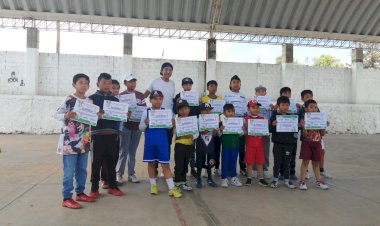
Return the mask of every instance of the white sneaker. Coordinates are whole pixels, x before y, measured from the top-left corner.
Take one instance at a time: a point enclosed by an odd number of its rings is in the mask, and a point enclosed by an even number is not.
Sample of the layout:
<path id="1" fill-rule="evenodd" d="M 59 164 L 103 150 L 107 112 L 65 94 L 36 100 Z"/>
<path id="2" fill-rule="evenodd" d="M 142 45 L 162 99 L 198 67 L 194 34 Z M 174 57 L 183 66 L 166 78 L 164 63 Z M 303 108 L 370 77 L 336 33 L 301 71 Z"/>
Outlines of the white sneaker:
<path id="1" fill-rule="evenodd" d="M 316 187 L 321 188 L 319 189 L 325 190 L 329 189 L 328 185 L 327 185 L 322 181 L 317 181 L 316 183 Z"/>
<path id="2" fill-rule="evenodd" d="M 128 182 L 129 181 L 133 183 L 139 183 L 140 182 L 138 178 L 133 174 L 134 175 L 130 175 L 128 178 Z"/>
<path id="3" fill-rule="evenodd" d="M 180 185 L 179 186 L 179 187 L 181 190 L 190 191 L 192 190 L 192 187 L 187 185 L 188 184 L 182 184 Z"/>
<path id="4" fill-rule="evenodd" d="M 284 183 L 286 187 L 291 188 L 289 189 L 294 189 L 296 186 L 290 181 L 285 181 Z"/>
<path id="5" fill-rule="evenodd" d="M 215 169 L 214 172 L 215 177 L 216 176 L 220 176 L 221 175 L 220 170 L 221 169 Z"/>
<path id="6" fill-rule="evenodd" d="M 305 182 L 303 181 L 304 182 L 300 182 L 299 187 L 300 190 L 307 190 L 307 187 Z"/>
<path id="7" fill-rule="evenodd" d="M 123 177 L 119 175 L 116 175 L 116 182 L 120 185 L 124 183 Z"/>
<path id="8" fill-rule="evenodd" d="M 305 179 L 310 179 L 310 175 L 309 172 L 306 172 Z"/>
<path id="9" fill-rule="evenodd" d="M 252 177 L 255 178 L 259 177 L 258 176 L 257 170 L 256 172 L 254 169 Z"/>
<path id="10" fill-rule="evenodd" d="M 320 173 L 321 175 L 322 176 L 326 178 L 330 179 L 333 177 L 326 171 Z"/>
<path id="11" fill-rule="evenodd" d="M 269 171 L 264 171 L 264 178 L 266 179 L 270 179 L 271 177 L 269 173 Z"/>
<path id="12" fill-rule="evenodd" d="M 227 179 L 222 179 L 221 183 L 221 187 L 227 188 L 228 186 L 228 179 L 226 178 Z"/>
<path id="13" fill-rule="evenodd" d="M 232 179 L 231 177 L 231 184 L 235 186 L 240 187 L 242 186 L 242 184 L 238 178 L 237 177 L 233 177 Z"/>

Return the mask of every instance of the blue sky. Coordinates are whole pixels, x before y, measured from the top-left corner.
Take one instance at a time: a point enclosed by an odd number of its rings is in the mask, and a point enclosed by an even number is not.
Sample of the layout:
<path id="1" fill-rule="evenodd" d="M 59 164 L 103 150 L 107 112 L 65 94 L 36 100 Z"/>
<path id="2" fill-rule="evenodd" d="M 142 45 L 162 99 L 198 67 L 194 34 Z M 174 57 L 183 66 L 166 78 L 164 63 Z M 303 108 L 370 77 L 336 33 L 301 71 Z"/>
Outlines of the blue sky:
<path id="1" fill-rule="evenodd" d="M 133 57 L 156 58 L 194 60 L 204 61 L 206 57 L 206 41 L 155 38 L 134 37 L 133 46 Z M 111 56 L 122 56 L 123 37 L 120 35 L 111 35 L 65 32 L 61 32 L 61 53 L 74 54 L 106 55 Z M 282 51 L 280 45 L 251 44 L 243 43 L 217 42 L 217 61 L 261 63 L 275 63 L 276 57 L 280 56 Z M 302 47 L 294 46 L 294 57 L 299 63 L 312 65 L 312 59 L 323 54 L 331 55 L 345 64 L 350 64 L 350 49 L 341 49 L 310 47 Z M 0 29 L 0 51 L 25 51 L 26 47 L 26 31 L 19 29 Z M 55 52 L 56 44 L 56 32 L 48 31 L 40 31 L 40 52 Z"/>

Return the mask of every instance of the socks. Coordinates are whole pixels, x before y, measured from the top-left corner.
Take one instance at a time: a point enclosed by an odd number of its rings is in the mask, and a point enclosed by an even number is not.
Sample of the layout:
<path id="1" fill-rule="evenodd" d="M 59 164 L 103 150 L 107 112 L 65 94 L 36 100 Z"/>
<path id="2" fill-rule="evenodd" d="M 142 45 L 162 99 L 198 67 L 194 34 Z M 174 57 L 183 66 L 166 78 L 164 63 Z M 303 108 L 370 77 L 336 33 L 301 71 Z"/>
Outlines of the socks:
<path id="1" fill-rule="evenodd" d="M 170 179 L 166 179 L 167 184 L 169 189 L 170 190 L 174 188 L 174 183 L 173 178 L 168 178 Z"/>
<path id="2" fill-rule="evenodd" d="M 150 178 L 150 184 L 152 185 L 156 185 L 157 183 L 157 178 Z"/>

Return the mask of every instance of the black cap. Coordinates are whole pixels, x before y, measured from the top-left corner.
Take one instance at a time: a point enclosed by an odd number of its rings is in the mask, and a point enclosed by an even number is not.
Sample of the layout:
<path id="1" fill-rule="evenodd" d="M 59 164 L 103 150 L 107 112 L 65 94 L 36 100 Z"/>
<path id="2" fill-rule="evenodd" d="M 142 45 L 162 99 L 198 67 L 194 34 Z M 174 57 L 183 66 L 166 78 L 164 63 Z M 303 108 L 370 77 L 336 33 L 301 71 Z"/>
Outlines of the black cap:
<path id="1" fill-rule="evenodd" d="M 182 85 L 187 84 L 193 84 L 193 80 L 191 78 L 187 77 L 186 77 L 182 79 Z"/>
<path id="2" fill-rule="evenodd" d="M 178 111 L 182 108 L 186 106 L 189 107 L 189 105 L 187 101 L 182 99 L 178 99 L 177 101 L 176 108 L 177 106 L 177 111 Z"/>
<path id="3" fill-rule="evenodd" d="M 201 111 L 204 110 L 208 109 L 212 110 L 213 108 L 210 103 L 203 103 L 200 105 L 200 109 Z"/>
<path id="4" fill-rule="evenodd" d="M 233 80 L 236 80 L 241 81 L 239 77 L 240 76 L 235 75 L 233 77 L 232 75 L 230 82 Z"/>
<path id="5" fill-rule="evenodd" d="M 211 80 L 207 82 L 207 87 L 210 87 L 208 86 L 213 85 L 218 86 L 218 85 L 217 81 L 213 80 Z"/>
<path id="6" fill-rule="evenodd" d="M 163 93 L 162 92 L 157 90 L 153 90 L 150 94 L 149 99 L 152 99 L 158 96 L 159 96 L 163 97 Z"/>
<path id="7" fill-rule="evenodd" d="M 162 72 L 162 70 L 166 67 L 170 67 L 173 71 L 173 65 L 171 63 L 167 62 L 166 62 L 162 64 L 160 72 Z"/>

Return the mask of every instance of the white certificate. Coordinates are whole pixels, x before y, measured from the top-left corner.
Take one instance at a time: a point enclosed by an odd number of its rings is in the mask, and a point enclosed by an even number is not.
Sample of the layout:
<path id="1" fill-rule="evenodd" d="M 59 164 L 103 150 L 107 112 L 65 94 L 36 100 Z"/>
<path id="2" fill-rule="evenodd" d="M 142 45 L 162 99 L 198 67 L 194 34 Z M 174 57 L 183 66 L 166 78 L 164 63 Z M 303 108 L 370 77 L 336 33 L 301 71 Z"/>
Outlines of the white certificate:
<path id="1" fill-rule="evenodd" d="M 218 129 L 219 127 L 219 115 L 217 114 L 200 114 L 199 117 L 199 131 L 211 131 L 214 129 Z"/>
<path id="2" fill-rule="evenodd" d="M 109 100 L 104 100 L 103 107 L 104 113 L 102 117 L 103 119 L 117 121 L 121 121 L 126 122 L 128 119 L 128 104 L 123 103 Z"/>
<path id="3" fill-rule="evenodd" d="M 245 97 L 238 95 L 240 94 L 235 94 L 229 93 L 224 96 L 224 98 L 227 104 L 228 103 L 233 104 L 234 108 L 235 108 L 235 112 L 237 116 L 243 116 L 247 111 L 247 103 L 245 99 Z"/>
<path id="4" fill-rule="evenodd" d="M 213 109 L 212 108 L 212 113 L 222 114 L 223 112 L 223 108 L 225 104 L 225 101 L 223 100 L 217 100 L 211 99 L 210 98 L 209 103 Z"/>
<path id="5" fill-rule="evenodd" d="M 85 100 L 76 99 L 76 102 L 72 111 L 76 113 L 76 115 L 72 120 L 93 126 L 97 126 L 98 117 L 97 113 L 99 112 L 99 106 L 97 106 Z"/>
<path id="6" fill-rule="evenodd" d="M 326 113 L 316 112 L 306 112 L 305 115 L 305 129 L 308 130 L 319 130 L 326 129 L 327 127 L 327 115 Z"/>
<path id="7" fill-rule="evenodd" d="M 248 135 L 257 136 L 265 136 L 269 135 L 269 127 L 268 120 L 266 119 L 248 119 Z"/>
<path id="8" fill-rule="evenodd" d="M 236 116 L 243 116 L 247 111 L 247 106 L 246 104 L 248 103 L 242 102 L 233 102 L 232 104 L 234 105 L 235 111 Z"/>
<path id="9" fill-rule="evenodd" d="M 124 94 L 119 96 L 119 99 L 121 103 L 123 103 L 128 104 L 129 108 L 130 112 L 131 111 L 137 108 L 137 101 L 135 93 L 130 93 L 132 94 Z"/>
<path id="10" fill-rule="evenodd" d="M 276 132 L 298 132 L 298 115 L 277 115 L 276 118 L 277 123 L 276 128 Z"/>
<path id="11" fill-rule="evenodd" d="M 224 127 L 223 134 L 243 134 L 243 128 L 242 130 L 243 124 L 243 118 L 235 117 L 224 117 L 222 122 Z"/>
<path id="12" fill-rule="evenodd" d="M 296 104 L 296 100 L 292 98 L 289 98 L 290 102 L 290 104 L 289 108 L 288 113 L 293 114 L 297 113 L 298 111 Z"/>
<path id="13" fill-rule="evenodd" d="M 172 122 L 172 110 L 168 109 L 163 109 L 161 110 L 149 110 L 149 127 L 152 128 L 171 128 L 173 127 Z"/>
<path id="14" fill-rule="evenodd" d="M 180 94 L 180 98 L 187 101 L 190 107 L 191 106 L 199 106 L 199 93 L 194 91 L 182 91 Z"/>
<path id="15" fill-rule="evenodd" d="M 176 133 L 177 137 L 183 136 L 191 134 L 195 135 L 198 134 L 198 126 L 197 117 L 195 116 L 192 116 L 188 117 L 177 117 L 176 120 Z"/>
<path id="16" fill-rule="evenodd" d="M 270 103 L 271 105 L 271 97 L 269 96 L 254 96 L 253 99 L 257 101 L 257 102 L 261 104 L 262 105 L 258 108 L 262 111 L 267 111 L 271 110 Z"/>
<path id="17" fill-rule="evenodd" d="M 132 111 L 131 116 L 129 120 L 129 121 L 136 122 L 140 122 L 142 116 L 146 111 L 147 107 L 145 106 L 138 106 L 133 110 Z"/>

